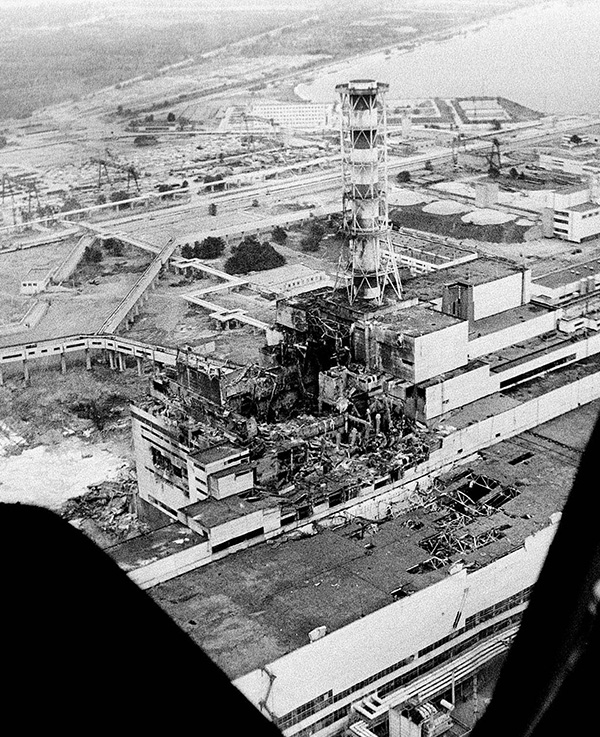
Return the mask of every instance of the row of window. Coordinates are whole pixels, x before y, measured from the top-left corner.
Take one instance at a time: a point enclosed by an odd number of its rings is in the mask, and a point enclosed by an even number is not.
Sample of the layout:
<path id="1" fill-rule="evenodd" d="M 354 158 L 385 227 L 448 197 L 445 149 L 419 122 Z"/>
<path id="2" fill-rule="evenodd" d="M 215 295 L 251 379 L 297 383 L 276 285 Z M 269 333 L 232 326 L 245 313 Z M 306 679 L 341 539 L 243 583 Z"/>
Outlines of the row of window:
<path id="1" fill-rule="evenodd" d="M 465 623 L 466 628 L 473 627 L 498 615 L 520 604 L 525 602 L 529 599 L 533 586 L 526 588 L 509 598 L 497 603 L 466 618 Z"/>
<path id="2" fill-rule="evenodd" d="M 504 620 L 489 627 L 450 649 L 445 651 L 434 658 L 389 682 L 377 690 L 377 695 L 381 698 L 403 686 L 420 676 L 434 669 L 439 665 L 457 656 L 479 642 L 504 630 L 520 621 L 522 613 L 520 612 Z M 316 722 L 295 733 L 294 737 L 309 737 L 324 728 L 346 717 L 350 711 L 352 705 L 347 705 Z M 277 724 L 282 728 L 280 719 Z"/>
<path id="3" fill-rule="evenodd" d="M 480 624 L 526 601 L 529 597 L 532 587 L 527 588 L 471 616 L 466 618 L 464 626 L 417 652 L 393 664 L 370 677 L 335 695 L 329 691 L 329 698 L 320 697 L 304 704 L 281 717 L 277 723 L 280 728 L 284 729 L 300 721 L 330 703 L 335 703 L 345 698 L 352 693 L 361 689 L 366 686 L 407 665 L 417 658 L 423 657 Z"/>

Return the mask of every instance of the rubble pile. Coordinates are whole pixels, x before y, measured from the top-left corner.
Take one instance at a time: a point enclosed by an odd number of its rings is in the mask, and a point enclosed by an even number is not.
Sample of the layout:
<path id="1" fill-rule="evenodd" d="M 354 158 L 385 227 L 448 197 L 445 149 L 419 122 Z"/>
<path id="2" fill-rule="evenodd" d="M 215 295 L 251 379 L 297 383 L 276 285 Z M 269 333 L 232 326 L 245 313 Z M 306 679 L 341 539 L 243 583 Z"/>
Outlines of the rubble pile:
<path id="1" fill-rule="evenodd" d="M 142 532 L 142 523 L 138 522 L 134 507 L 134 496 L 137 484 L 134 472 L 130 472 L 125 478 L 117 481 L 107 481 L 88 487 L 89 491 L 82 496 L 68 500 L 60 511 L 62 518 L 85 528 L 85 523 L 90 521 L 104 532 L 119 539 L 127 537 L 134 533 Z"/>

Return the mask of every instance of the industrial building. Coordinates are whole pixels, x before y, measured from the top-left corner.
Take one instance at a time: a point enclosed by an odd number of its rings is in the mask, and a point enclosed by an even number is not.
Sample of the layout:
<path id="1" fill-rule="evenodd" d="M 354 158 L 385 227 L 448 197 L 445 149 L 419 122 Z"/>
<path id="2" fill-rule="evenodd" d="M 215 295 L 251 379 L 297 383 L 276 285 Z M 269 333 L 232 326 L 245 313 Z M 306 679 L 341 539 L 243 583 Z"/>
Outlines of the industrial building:
<path id="1" fill-rule="evenodd" d="M 567 456 L 558 467 L 550 446 L 533 446 L 526 432 L 600 397 L 600 335 L 595 315 L 600 294 L 596 261 L 532 279 L 531 271 L 505 259 L 487 257 L 429 241 L 418 250 L 405 243 L 395 247 L 390 236 L 385 181 L 385 86 L 368 79 L 341 85 L 344 232 L 346 243 L 337 284 L 278 300 L 275 323 L 267 330 L 260 365 L 243 365 L 180 350 L 174 366 L 154 375 L 148 400 L 131 408 L 141 509 L 174 521 L 141 565 L 139 542 L 124 543 L 114 555 L 146 587 L 184 573 L 185 604 L 176 593 L 164 597 L 179 611 L 194 612 L 193 622 L 218 621 L 227 632 L 215 647 L 238 687 L 288 735 L 334 734 L 347 729 L 357 737 L 371 737 L 382 724 L 395 737 L 406 719 L 414 725 L 448 723 L 450 709 L 430 702 L 451 693 L 482 664 L 504 650 L 516 630 L 551 539 L 578 460 Z M 396 256 L 399 250 L 411 272 L 400 279 Z M 235 617 L 237 625 L 227 628 L 226 617 Z"/>

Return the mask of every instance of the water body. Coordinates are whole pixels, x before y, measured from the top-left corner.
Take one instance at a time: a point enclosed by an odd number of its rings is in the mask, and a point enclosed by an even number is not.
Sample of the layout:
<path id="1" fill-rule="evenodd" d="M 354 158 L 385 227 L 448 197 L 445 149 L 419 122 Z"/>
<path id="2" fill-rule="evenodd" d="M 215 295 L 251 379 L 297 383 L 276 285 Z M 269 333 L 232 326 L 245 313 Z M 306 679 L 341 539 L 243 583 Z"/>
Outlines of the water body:
<path id="1" fill-rule="evenodd" d="M 380 53 L 353 59 L 324 70 L 311 83 L 299 85 L 297 94 L 314 101 L 330 101 L 336 98 L 334 84 L 356 78 L 372 78 L 390 83 L 389 98 L 394 99 L 440 96 L 451 97 L 482 95 L 503 96 L 538 110 L 553 113 L 598 113 L 600 109 L 600 2 L 596 0 L 556 0 L 493 19 L 485 27 L 467 32 L 444 41 L 428 42 L 411 51 L 394 50 L 390 56 Z"/>

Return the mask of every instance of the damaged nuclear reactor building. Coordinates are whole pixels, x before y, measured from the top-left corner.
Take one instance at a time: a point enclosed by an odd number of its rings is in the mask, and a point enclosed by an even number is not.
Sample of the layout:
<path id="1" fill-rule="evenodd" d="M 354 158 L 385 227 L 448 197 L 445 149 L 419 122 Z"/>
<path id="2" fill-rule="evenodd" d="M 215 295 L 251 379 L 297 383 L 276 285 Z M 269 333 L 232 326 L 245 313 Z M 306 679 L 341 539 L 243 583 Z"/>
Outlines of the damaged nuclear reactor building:
<path id="1" fill-rule="evenodd" d="M 372 737 L 370 727 L 389 717 L 390 734 L 397 734 L 398 711 L 407 700 L 439 694 L 498 652 L 513 635 L 554 530 L 568 480 L 560 475 L 548 450 L 537 460 L 540 483 L 534 488 L 520 471 L 535 455 L 533 440 L 523 434 L 600 398 L 600 262 L 587 262 L 580 278 L 573 268 L 533 278 L 530 270 L 506 259 L 471 253 L 453 260 L 435 257 L 436 243 L 428 242 L 413 273 L 400 272 L 390 237 L 385 188 L 385 86 L 366 79 L 339 86 L 343 107 L 343 207 L 346 242 L 336 285 L 277 301 L 276 320 L 267 332 L 259 365 L 240 365 L 187 350 L 179 351 L 175 365 L 154 373 L 148 398 L 131 409 L 141 510 L 172 521 L 146 559 L 126 542 L 115 555 L 146 588 L 186 573 L 208 593 L 200 609 L 217 604 L 230 582 L 248 605 L 248 617 L 266 635 L 261 652 L 234 638 L 235 663 L 229 670 L 237 685 L 290 737 L 335 733 L 347 728 L 358 737 Z M 285 594 L 296 604 L 281 608 L 280 576 L 286 577 Z M 312 571 L 322 560 L 328 567 L 311 589 Z M 260 579 L 266 593 L 259 601 L 248 583 Z M 222 578 L 212 579 L 213 563 Z"/>

